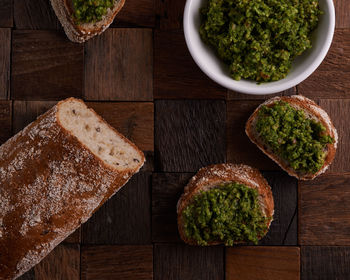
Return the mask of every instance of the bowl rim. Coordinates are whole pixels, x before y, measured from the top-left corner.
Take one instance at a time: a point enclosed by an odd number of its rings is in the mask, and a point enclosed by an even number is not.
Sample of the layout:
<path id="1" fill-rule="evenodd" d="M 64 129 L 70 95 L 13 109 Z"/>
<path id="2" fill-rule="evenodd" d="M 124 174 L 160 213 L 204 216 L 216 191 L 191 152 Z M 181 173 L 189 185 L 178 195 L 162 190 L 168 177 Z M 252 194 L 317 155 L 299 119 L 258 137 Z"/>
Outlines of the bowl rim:
<path id="1" fill-rule="evenodd" d="M 330 23 L 325 31 L 327 34 L 326 41 L 316 59 L 303 71 L 294 78 L 290 80 L 283 81 L 276 85 L 269 81 L 268 86 L 261 87 L 257 84 L 248 86 L 233 79 L 228 80 L 226 76 L 209 70 L 201 56 L 196 52 L 196 48 L 192 42 L 190 34 L 190 29 L 191 5 L 196 0 L 191 0 L 187 0 L 184 8 L 183 25 L 184 33 L 186 44 L 193 59 L 202 71 L 211 79 L 215 82 L 228 89 L 238 92 L 253 95 L 259 95 L 272 94 L 284 91 L 297 85 L 309 77 L 319 66 L 323 61 L 327 54 L 333 39 L 335 27 L 335 10 L 333 0 L 324 0 L 329 11 L 329 19 Z M 252 92 L 252 87 L 254 88 L 254 92 Z M 267 85 L 267 83 L 263 84 Z"/>

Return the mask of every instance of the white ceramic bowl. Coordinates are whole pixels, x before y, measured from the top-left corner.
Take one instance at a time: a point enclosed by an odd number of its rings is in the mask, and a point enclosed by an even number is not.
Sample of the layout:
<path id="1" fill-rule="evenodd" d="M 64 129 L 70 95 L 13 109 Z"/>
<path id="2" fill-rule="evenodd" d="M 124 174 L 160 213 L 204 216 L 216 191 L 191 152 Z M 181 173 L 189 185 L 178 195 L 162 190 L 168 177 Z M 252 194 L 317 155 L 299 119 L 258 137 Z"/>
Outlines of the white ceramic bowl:
<path id="1" fill-rule="evenodd" d="M 312 33 L 312 48 L 308 50 L 296 58 L 288 75 L 283 79 L 278 81 L 259 84 L 253 81 L 245 80 L 236 81 L 229 76 L 228 67 L 221 62 L 212 49 L 202 41 L 199 34 L 200 20 L 200 8 L 205 4 L 207 0 L 187 0 L 184 13 L 184 32 L 187 45 L 194 60 L 204 73 L 219 84 L 229 89 L 239 92 L 250 94 L 270 94 L 283 91 L 292 87 L 300 83 L 313 73 L 321 63 L 325 57 L 328 51 L 332 41 L 335 25 L 335 14 L 333 0 L 319 0 L 320 6 L 323 13 L 320 17 L 317 29 Z"/>

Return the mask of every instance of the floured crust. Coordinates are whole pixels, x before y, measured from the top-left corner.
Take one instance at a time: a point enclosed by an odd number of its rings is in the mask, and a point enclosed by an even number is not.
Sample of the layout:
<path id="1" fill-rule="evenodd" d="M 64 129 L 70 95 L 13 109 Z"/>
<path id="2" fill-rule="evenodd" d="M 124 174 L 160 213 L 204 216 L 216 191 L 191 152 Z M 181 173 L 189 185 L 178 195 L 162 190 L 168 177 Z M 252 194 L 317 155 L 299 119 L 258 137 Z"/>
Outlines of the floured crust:
<path id="1" fill-rule="evenodd" d="M 13 279 L 21 275 L 42 260 L 50 251 L 79 227 L 82 223 L 86 222 L 99 207 L 119 190 L 144 163 L 144 155 L 129 141 L 142 156 L 143 161 L 134 169 L 127 169 L 123 172 L 117 171 L 109 165 L 107 165 L 79 142 L 77 138 L 65 130 L 60 124 L 57 117 L 61 102 L 13 137 L 0 147 L 0 279 Z"/>
<path id="2" fill-rule="evenodd" d="M 292 96 L 275 97 L 266 101 L 259 106 L 250 117 L 247 122 L 245 131 L 251 141 L 258 146 L 258 148 L 274 161 L 284 170 L 290 175 L 302 180 L 310 180 L 325 172 L 334 159 L 338 142 L 338 134 L 330 118 L 326 112 L 313 101 L 301 95 L 294 95 Z M 303 110 L 307 116 L 321 123 L 326 128 L 326 132 L 335 140 L 333 144 L 327 144 L 327 152 L 323 166 L 317 173 L 299 174 L 292 169 L 288 164 L 272 152 L 259 138 L 255 129 L 258 113 L 262 106 L 271 106 L 279 101 L 283 101 L 288 103 L 294 108 Z"/>
<path id="3" fill-rule="evenodd" d="M 196 241 L 188 239 L 185 234 L 183 226 L 184 225 L 182 213 L 185 208 L 191 203 L 195 195 L 199 195 L 201 191 L 206 191 L 223 183 L 228 183 L 235 182 L 243 184 L 250 188 L 257 189 L 259 194 L 259 202 L 262 211 L 265 217 L 269 218 L 265 235 L 273 219 L 274 207 L 274 202 L 271 189 L 266 180 L 257 169 L 241 164 L 231 164 L 217 164 L 202 168 L 198 172 L 195 176 L 191 178 L 177 204 L 178 224 L 178 228 L 181 239 L 185 242 L 191 245 L 198 245 Z M 214 245 L 221 244 L 220 242 L 212 242 L 207 245 Z"/>
<path id="4" fill-rule="evenodd" d="M 50 0 L 52 6 L 56 14 L 64 29 L 67 36 L 70 40 L 74 42 L 81 43 L 95 36 L 100 34 L 106 30 L 113 21 L 116 15 L 122 8 L 126 0 L 116 0 L 112 9 L 108 9 L 107 15 L 103 16 L 102 20 L 95 23 L 86 23 L 78 25 L 74 23 L 72 15 L 72 4 L 71 0 Z"/>

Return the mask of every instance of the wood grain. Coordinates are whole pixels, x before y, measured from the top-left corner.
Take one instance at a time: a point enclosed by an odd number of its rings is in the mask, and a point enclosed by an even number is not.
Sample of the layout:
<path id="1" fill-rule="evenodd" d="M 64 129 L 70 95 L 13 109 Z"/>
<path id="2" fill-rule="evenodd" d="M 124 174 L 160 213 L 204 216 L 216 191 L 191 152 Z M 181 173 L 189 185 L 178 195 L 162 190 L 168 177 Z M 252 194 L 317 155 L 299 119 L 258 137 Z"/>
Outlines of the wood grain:
<path id="1" fill-rule="evenodd" d="M 186 1 L 184 0 L 156 0 L 156 8 L 158 21 L 158 26 L 162 29 L 182 29 L 183 15 L 184 8 Z"/>
<path id="2" fill-rule="evenodd" d="M 126 27 L 135 26 L 154 27 L 156 19 L 155 8 L 155 0 L 134 0 L 132 1 L 126 1 L 122 9 L 117 15 L 114 21 L 111 26 L 114 27 L 119 27 L 121 26 Z"/>
<path id="3" fill-rule="evenodd" d="M 335 9 L 336 13 L 336 28 L 350 28 L 350 2 L 347 0 L 334 0 Z"/>
<path id="4" fill-rule="evenodd" d="M 16 279 L 19 280 L 36 280 L 35 277 L 35 275 L 34 268 L 33 268 L 18 278 Z"/>
<path id="5" fill-rule="evenodd" d="M 237 100 L 227 102 L 227 158 L 228 162 L 239 163 L 244 163 L 263 170 L 280 170 L 280 168 L 251 142 L 245 133 L 245 125 L 247 120 L 254 111 L 264 100 Z"/>
<path id="6" fill-rule="evenodd" d="M 350 279 L 350 267 L 349 263 L 350 255 L 350 247 L 332 247 L 324 246 L 320 247 L 316 246 L 301 246 L 301 280 L 327 280 L 331 279 L 342 280 L 346 280 Z"/>
<path id="7" fill-rule="evenodd" d="M 183 192 L 185 186 L 194 174 L 192 173 L 154 173 L 152 176 L 152 242 L 173 242 L 177 243 L 182 242 L 179 236 L 177 226 L 177 218 L 176 207 L 178 200 Z"/>
<path id="8" fill-rule="evenodd" d="M 50 4 L 50 0 L 34 0 L 36 1 L 28 0 L 11 0 L 14 1 L 14 20 L 16 29 L 53 29 L 57 30 L 62 28 Z"/>
<path id="9" fill-rule="evenodd" d="M 185 43 L 184 36 L 181 30 L 167 31 L 169 30 L 155 30 L 155 42 L 154 51 L 155 55 L 154 62 L 154 99 L 183 99 L 194 98 L 217 99 L 224 99 L 226 96 L 226 90 L 212 81 L 196 66 L 189 53 Z"/>
<path id="10" fill-rule="evenodd" d="M 350 206 L 348 202 L 350 198 L 350 192 L 349 188 L 350 182 L 350 174 L 337 175 L 322 176 L 312 181 L 304 182 L 300 182 L 299 199 L 300 203 L 299 224 L 300 231 L 299 239 L 299 243 L 303 245 L 335 245 L 346 246 L 350 244 Z"/>
<path id="11" fill-rule="evenodd" d="M 82 97 L 83 61 L 83 45 L 75 44 L 68 41 L 63 34 L 53 31 L 22 31 L 16 30 L 13 33 L 12 48 L 12 98 L 19 100 L 59 100 L 64 98 L 73 96 L 78 97 Z"/>
<path id="12" fill-rule="evenodd" d="M 253 280 L 257 279 L 262 280 L 296 280 L 300 279 L 300 249 L 297 247 L 233 247 L 231 248 L 227 248 L 226 253 L 226 280 Z"/>
<path id="13" fill-rule="evenodd" d="M 107 280 L 112 279 L 135 280 L 151 280 L 153 277 L 153 260 L 152 253 L 153 249 L 152 246 L 82 246 L 82 261 L 81 265 L 82 269 L 81 276 L 81 280 Z"/>
<path id="14" fill-rule="evenodd" d="M 127 29 L 109 29 L 103 34 L 88 41 L 85 45 L 85 99 L 90 100 L 148 101 L 153 100 L 153 53 L 152 30 L 148 29 Z"/>
<path id="15" fill-rule="evenodd" d="M 341 99 L 329 100 L 321 99 L 318 103 L 329 115 L 334 125 L 338 132 L 339 137 L 339 141 L 335 158 L 327 173 L 339 173 L 350 172 L 350 156 L 349 152 L 350 148 L 350 133 L 348 121 L 350 117 L 350 99 Z"/>
<path id="16" fill-rule="evenodd" d="M 44 260 L 34 267 L 35 280 L 63 280 L 67 279 L 72 280 L 80 280 L 80 245 L 68 245 L 66 244 L 57 246 Z"/>
<path id="17" fill-rule="evenodd" d="M 13 25 L 13 0 L 1 0 L 0 13 L 0 27 L 12 27 Z"/>
<path id="18" fill-rule="evenodd" d="M 297 229 L 298 219 L 297 213 L 298 201 L 298 189 L 297 180 L 283 172 L 263 172 L 263 175 L 267 180 L 272 189 L 275 207 L 274 218 L 268 233 L 259 243 L 261 245 L 297 245 L 298 227 Z"/>
<path id="19" fill-rule="evenodd" d="M 151 243 L 151 212 L 150 207 L 151 203 L 150 192 L 150 184 L 151 178 L 149 173 L 138 173 L 132 177 L 130 181 L 113 197 L 102 206 L 93 216 L 89 221 L 82 226 L 83 232 L 83 244 L 147 244 Z"/>
<path id="20" fill-rule="evenodd" d="M 0 49 L 0 70 L 1 68 L 0 75 L 0 100 L 4 99 L 8 99 L 10 95 L 10 70 L 11 48 L 11 29 L 0 28 L 0 42 L 1 40 Z M 0 14 L 0 19 L 1 17 L 1 12 Z"/>
<path id="21" fill-rule="evenodd" d="M 349 77 L 350 67 L 350 29 L 336 29 L 335 31 L 332 45 L 328 53 L 326 58 L 316 71 L 305 81 L 298 85 L 298 93 L 313 98 L 349 98 L 350 94 L 350 81 Z"/>
<path id="22" fill-rule="evenodd" d="M 186 101 L 174 100 L 160 100 L 155 102 L 155 162 L 157 171 L 172 172 L 196 172 L 201 167 L 214 163 L 218 163 L 225 162 L 225 124 L 226 120 L 225 101 L 191 100 Z"/>
<path id="23" fill-rule="evenodd" d="M 12 102 L 10 101 L 0 101 L 0 128 L 1 126 L 0 133 L 0 144 L 2 144 L 6 141 L 11 137 L 12 133 L 11 128 L 12 130 Z"/>
<path id="24" fill-rule="evenodd" d="M 188 246 L 177 244 L 156 244 L 154 250 L 154 280 L 165 280 L 163 279 L 171 280 L 193 280 L 197 279 L 206 280 L 224 280 L 224 248 L 219 246 L 207 247 Z"/>
<path id="25" fill-rule="evenodd" d="M 246 94 L 228 90 L 228 93 L 227 100 L 266 100 L 276 96 L 287 96 L 297 94 L 296 90 L 296 86 L 292 88 L 285 91 L 274 94 L 262 95 L 258 95 Z"/>
<path id="26" fill-rule="evenodd" d="M 111 125 L 132 141 L 141 149 L 145 151 L 154 151 L 154 108 L 153 103 L 143 102 L 123 102 L 119 103 L 101 102 L 88 102 L 87 105 L 90 106 L 99 114 Z"/>

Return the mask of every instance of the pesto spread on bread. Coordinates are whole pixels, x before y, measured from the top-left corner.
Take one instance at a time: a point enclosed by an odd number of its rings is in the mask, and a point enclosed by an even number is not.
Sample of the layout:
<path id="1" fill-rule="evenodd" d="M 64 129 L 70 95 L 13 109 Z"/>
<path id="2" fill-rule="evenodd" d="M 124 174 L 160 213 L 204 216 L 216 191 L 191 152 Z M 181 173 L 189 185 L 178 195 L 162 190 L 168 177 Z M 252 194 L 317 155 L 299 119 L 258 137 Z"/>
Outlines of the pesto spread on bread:
<path id="1" fill-rule="evenodd" d="M 221 185 L 213 188 L 207 191 L 203 191 L 194 197 L 190 204 L 183 210 L 184 231 L 187 238 L 194 240 L 200 245 L 207 245 L 211 242 L 218 242 L 223 243 L 228 246 L 231 246 L 237 242 L 252 242 L 256 244 L 261 237 L 267 232 L 267 219 L 262 213 L 258 198 L 259 194 L 257 190 L 235 182 Z"/>
<path id="2" fill-rule="evenodd" d="M 321 169 L 324 163 L 327 150 L 327 144 L 332 144 L 334 140 L 327 132 L 326 128 L 319 122 L 306 116 L 304 111 L 296 109 L 286 102 L 282 101 L 278 101 L 271 106 L 262 106 L 258 114 L 258 118 L 256 124 L 256 129 L 263 142 L 276 154 L 288 163 L 292 169 L 300 173 L 315 173 Z"/>
<path id="3" fill-rule="evenodd" d="M 200 35 L 204 42 L 213 47 L 217 54 L 229 67 L 230 74 L 235 81 L 242 78 L 262 82 L 275 81 L 286 77 L 291 67 L 294 58 L 311 47 L 311 33 L 317 26 L 320 12 L 318 0 L 209 0 L 205 7 L 201 9 L 201 18 Z"/>
<path id="4" fill-rule="evenodd" d="M 102 17 L 107 14 L 108 9 L 113 7 L 114 1 L 115 0 L 72 0 L 74 13 L 73 16 L 77 23 L 93 23 L 102 20 Z"/>

